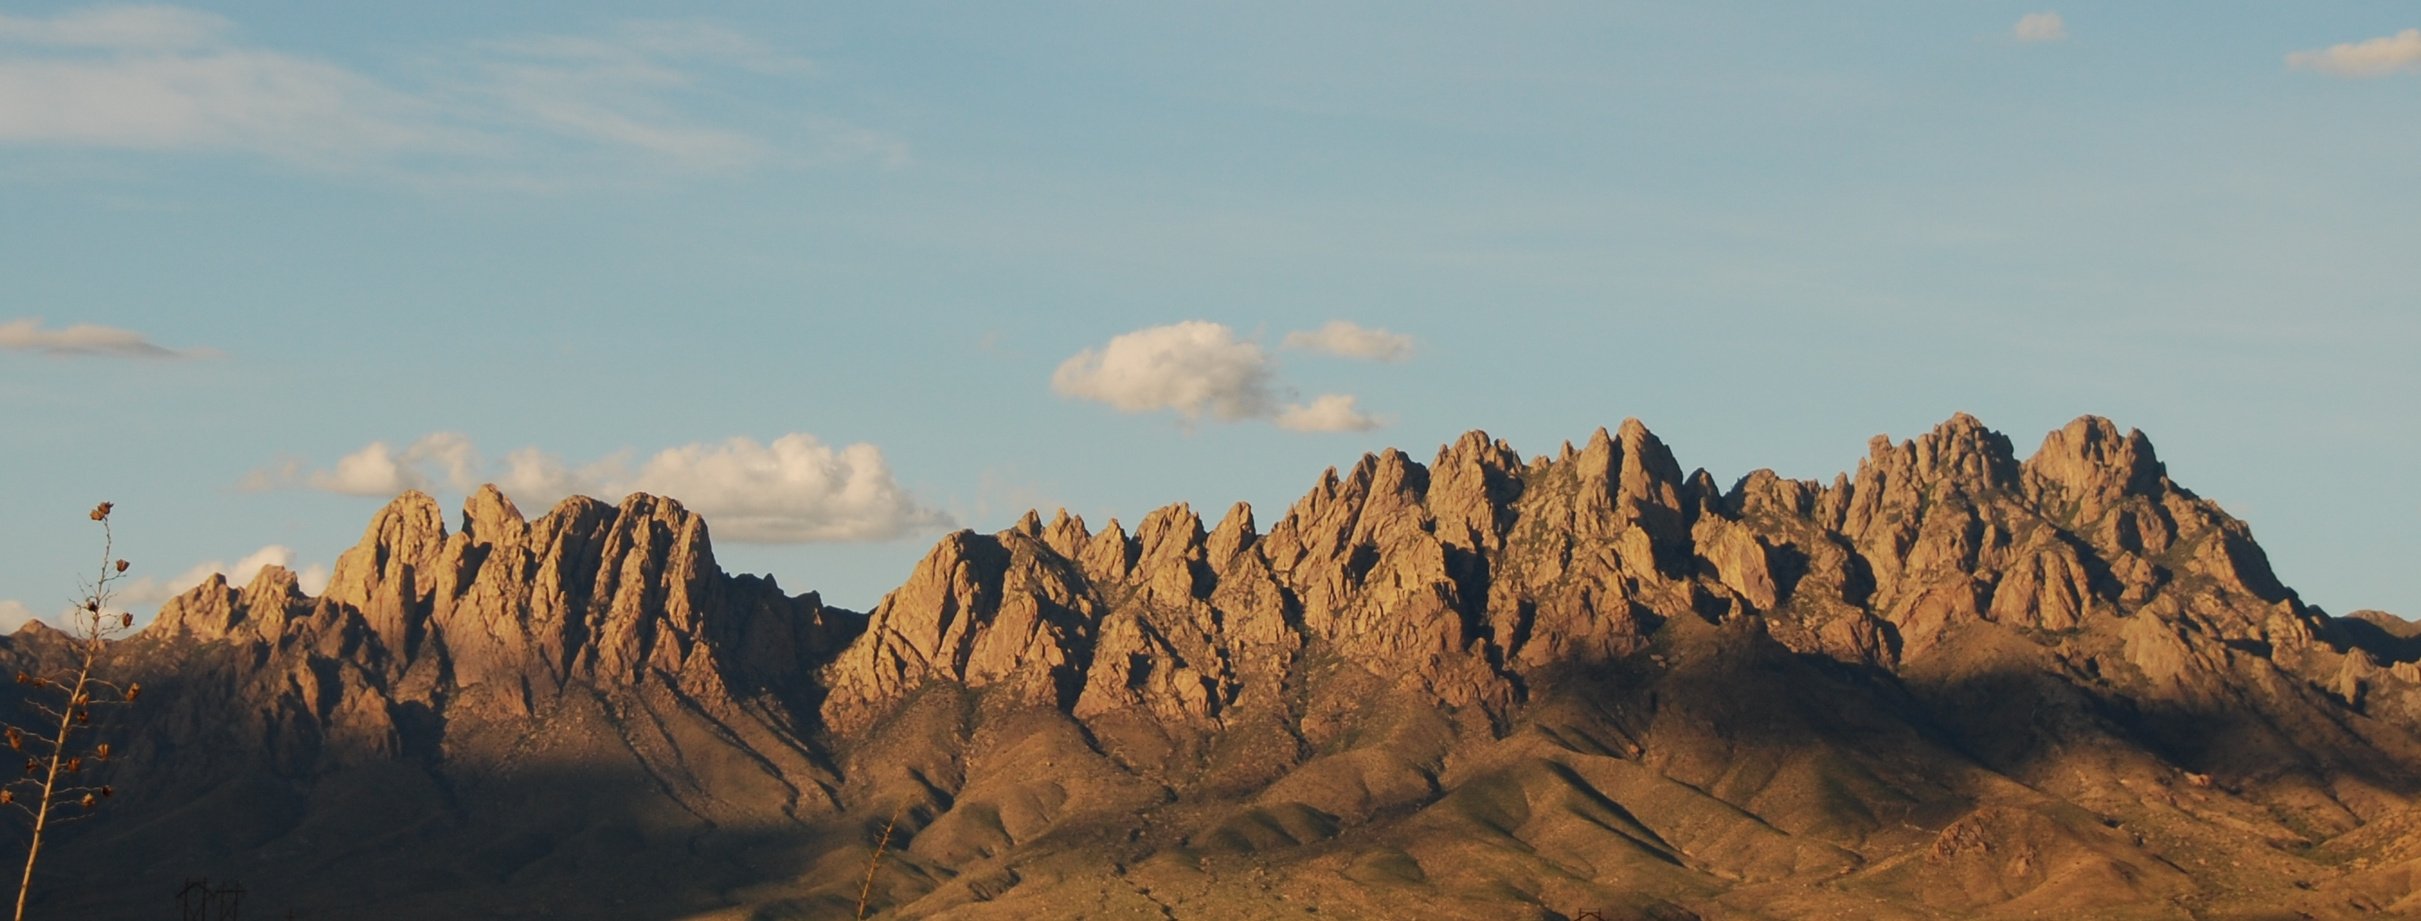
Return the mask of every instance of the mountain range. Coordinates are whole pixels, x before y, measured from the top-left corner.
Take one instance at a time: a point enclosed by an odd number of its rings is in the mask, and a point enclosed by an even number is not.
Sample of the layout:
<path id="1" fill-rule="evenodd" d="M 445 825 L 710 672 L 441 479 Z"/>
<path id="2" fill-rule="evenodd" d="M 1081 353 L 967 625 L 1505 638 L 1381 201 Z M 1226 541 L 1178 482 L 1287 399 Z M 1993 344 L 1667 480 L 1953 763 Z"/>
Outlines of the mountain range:
<path id="1" fill-rule="evenodd" d="M 2421 630 L 2379 611 L 2331 617 L 2282 584 L 2246 524 L 2170 479 L 2148 438 L 2090 416 L 2052 432 L 2023 460 L 2008 439 L 1963 414 L 1912 440 L 1875 439 L 1857 469 L 1825 484 L 1756 471 L 1728 487 L 1690 471 L 1637 420 L 1535 457 L 1473 431 L 1421 462 L 1393 449 L 1328 472 L 1265 530 L 1242 503 L 1211 519 L 1174 504 L 1126 525 L 1031 513 L 1003 532 L 949 534 L 869 613 L 717 566 L 706 520 L 664 497 L 570 498 L 532 520 L 492 486 L 469 497 L 453 527 L 434 499 L 408 492 L 380 510 L 316 597 L 275 566 L 239 587 L 215 577 L 170 602 L 107 666 L 148 691 L 108 732 L 125 752 L 108 770 L 121 795 L 56 839 L 31 909 L 39 917 L 162 917 L 185 878 L 241 881 L 250 917 L 840 919 L 903 918 L 2074 918 L 2421 917 Z M 20 670 L 65 655 L 64 637 L 36 624 L 0 642 Z"/>

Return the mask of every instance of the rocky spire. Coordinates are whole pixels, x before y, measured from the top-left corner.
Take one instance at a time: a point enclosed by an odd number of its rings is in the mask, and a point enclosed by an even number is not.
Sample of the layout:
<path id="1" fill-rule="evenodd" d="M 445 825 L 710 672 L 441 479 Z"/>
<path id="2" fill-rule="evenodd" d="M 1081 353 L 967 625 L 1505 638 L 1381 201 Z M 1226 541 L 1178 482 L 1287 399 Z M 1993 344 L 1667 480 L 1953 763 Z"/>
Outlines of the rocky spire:
<path id="1" fill-rule="evenodd" d="M 361 612 L 389 655 L 405 661 L 414 656 L 429 614 L 447 537 L 439 505 L 429 496 L 416 490 L 399 495 L 374 516 L 358 545 L 339 556 L 324 594 L 329 600 Z"/>

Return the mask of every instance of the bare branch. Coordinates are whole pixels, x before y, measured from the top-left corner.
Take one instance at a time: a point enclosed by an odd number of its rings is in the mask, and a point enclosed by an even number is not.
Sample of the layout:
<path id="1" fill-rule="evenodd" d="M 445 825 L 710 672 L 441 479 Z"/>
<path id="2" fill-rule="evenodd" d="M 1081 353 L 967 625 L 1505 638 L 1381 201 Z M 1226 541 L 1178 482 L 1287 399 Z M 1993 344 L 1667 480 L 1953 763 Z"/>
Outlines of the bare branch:
<path id="1" fill-rule="evenodd" d="M 75 663 L 41 674 L 18 671 L 16 681 L 29 687 L 27 707 L 57 727 L 33 732 L 7 725 L 6 740 L 12 750 L 22 752 L 28 739 L 47 748 L 25 760 L 25 777 L 0 784 L 0 804 L 16 806 L 32 816 L 32 828 L 15 911 L 17 921 L 23 919 L 46 829 L 51 822 L 79 821 L 90 816 L 115 791 L 110 786 L 63 782 L 83 773 L 86 755 L 70 750 L 79 726 L 90 726 L 92 704 L 130 702 L 140 691 L 139 684 L 129 684 L 121 693 L 114 683 L 98 680 L 95 671 L 109 659 L 109 641 L 132 627 L 132 614 L 111 610 L 115 582 L 124 578 L 131 564 L 114 556 L 114 532 L 108 520 L 114 505 L 102 501 L 88 515 L 104 529 L 99 569 L 71 620 Z M 97 767 L 109 757 L 109 746 L 102 742 L 89 752 Z M 54 815 L 54 808 L 71 802 L 82 809 L 74 814 Z M 21 787 L 30 795 L 20 798 L 15 793 Z"/>

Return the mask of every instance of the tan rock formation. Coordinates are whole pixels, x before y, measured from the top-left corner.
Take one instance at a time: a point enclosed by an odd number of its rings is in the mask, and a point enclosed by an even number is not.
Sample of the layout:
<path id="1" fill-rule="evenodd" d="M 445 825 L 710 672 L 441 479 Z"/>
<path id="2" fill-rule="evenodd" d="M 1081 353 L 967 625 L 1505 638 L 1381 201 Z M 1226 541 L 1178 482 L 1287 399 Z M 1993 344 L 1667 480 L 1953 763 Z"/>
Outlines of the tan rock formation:
<path id="1" fill-rule="evenodd" d="M 1824 483 L 1753 471 L 1725 491 L 1633 420 L 1534 458 L 1474 430 L 1420 463 L 1392 449 L 1327 472 L 1264 531 L 1240 502 L 1213 523 L 1181 503 L 1096 530 L 1065 511 L 944 538 L 865 618 L 718 568 L 705 521 L 666 498 L 568 499 L 532 521 L 493 488 L 471 495 L 452 534 L 429 497 L 409 493 L 381 510 L 316 600 L 274 567 L 239 589 L 214 578 L 167 605 L 134 654 L 181 689 L 143 731 L 169 786 L 203 801 L 231 777 L 292 794 L 290 815 L 321 815 L 341 780 L 449 817 L 372 823 L 471 846 L 445 878 L 490 895 L 546 878 L 686 879 L 764 852 L 781 856 L 705 887 L 711 904 L 652 905 L 649 916 L 829 915 L 853 901 L 878 830 L 899 832 L 876 890 L 897 917 L 1272 917 L 1313 905 L 1335 916 L 1835 917 L 1839 915 L 2221 917 L 2421 904 L 2412 839 L 2421 811 L 2421 628 L 2382 613 L 2330 618 L 2280 584 L 2246 524 L 2170 480 L 2147 438 L 2091 416 L 2062 427 L 2021 463 L 2007 439 L 1962 414 L 1911 440 L 1875 439 L 1855 469 Z M 255 834 L 294 855 L 322 828 L 298 820 Z M 28 662 L 56 643 L 32 630 L 1 650 Z M 662 856 L 666 872 L 609 858 L 623 852 Z"/>

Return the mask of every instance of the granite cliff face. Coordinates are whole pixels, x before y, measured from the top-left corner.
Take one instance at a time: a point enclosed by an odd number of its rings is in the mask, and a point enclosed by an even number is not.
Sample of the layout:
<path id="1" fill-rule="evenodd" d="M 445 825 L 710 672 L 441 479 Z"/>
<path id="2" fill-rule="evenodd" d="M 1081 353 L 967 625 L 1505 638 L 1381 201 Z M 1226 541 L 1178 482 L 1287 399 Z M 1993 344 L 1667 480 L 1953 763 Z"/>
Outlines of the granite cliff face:
<path id="1" fill-rule="evenodd" d="M 2421 682 L 2421 638 L 2393 616 L 2328 617 L 2282 585 L 2244 524 L 2170 480 L 2147 438 L 2089 416 L 2050 434 L 2031 455 L 1961 415 L 1911 441 L 1876 439 L 1854 471 L 1822 484 L 1756 471 L 1724 489 L 1633 421 L 1537 458 L 1473 431 L 1422 464 L 1392 449 L 1325 475 L 1264 532 L 1241 503 L 1211 522 L 1177 504 L 1124 526 L 1029 514 L 1004 532 L 949 534 L 871 614 L 842 611 L 716 567 L 703 521 L 666 499 L 567 500 L 533 523 L 492 488 L 473 496 L 451 534 L 432 499 L 409 493 L 383 509 L 316 599 L 275 568 L 239 589 L 214 580 L 175 600 L 125 654 L 170 701 L 139 723 L 128 785 L 150 819 L 96 827 L 84 849 L 206 864 L 368 917 L 379 904 L 305 880 L 371 871 L 446 856 L 393 890 L 389 913 L 551 911 L 571 897 L 601 916 L 820 917 L 852 906 L 875 831 L 899 817 L 877 900 L 897 917 L 1280 917 L 1307 905 L 1341 916 L 1642 917 L 2020 916 L 2089 910 L 2102 917 L 2226 917 L 2282 905 L 2317 917 L 2420 910 Z M 222 858 L 179 847 L 217 821 Z M 310 843 L 341 832 L 368 841 L 327 856 Z"/>

